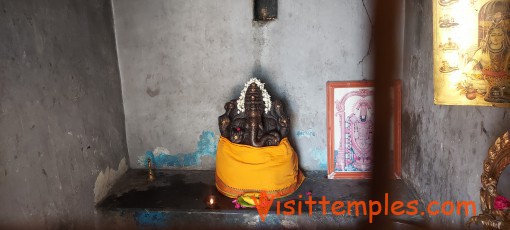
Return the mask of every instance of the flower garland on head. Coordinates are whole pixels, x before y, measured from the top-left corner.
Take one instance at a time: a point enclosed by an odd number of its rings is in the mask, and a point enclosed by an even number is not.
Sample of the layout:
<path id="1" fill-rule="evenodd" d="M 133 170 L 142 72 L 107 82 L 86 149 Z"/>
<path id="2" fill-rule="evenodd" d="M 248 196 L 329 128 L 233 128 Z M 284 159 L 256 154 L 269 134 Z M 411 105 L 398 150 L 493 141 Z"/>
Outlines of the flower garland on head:
<path id="1" fill-rule="evenodd" d="M 269 112 L 271 108 L 271 103 L 270 96 L 264 87 L 264 83 L 261 83 L 259 79 L 255 78 L 251 78 L 245 85 L 242 91 L 241 92 L 239 99 L 237 101 L 237 105 L 238 113 L 246 111 L 245 110 L 244 104 L 245 100 L 245 95 L 248 88 L 252 83 L 255 83 L 259 88 L 262 92 L 263 99 L 265 107 L 265 113 Z"/>

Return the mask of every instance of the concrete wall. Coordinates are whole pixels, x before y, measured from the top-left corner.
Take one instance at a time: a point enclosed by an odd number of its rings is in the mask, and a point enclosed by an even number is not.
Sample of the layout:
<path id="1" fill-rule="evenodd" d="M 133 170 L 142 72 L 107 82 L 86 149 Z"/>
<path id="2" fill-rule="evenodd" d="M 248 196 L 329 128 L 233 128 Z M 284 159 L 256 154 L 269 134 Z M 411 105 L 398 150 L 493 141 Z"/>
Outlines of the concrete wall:
<path id="1" fill-rule="evenodd" d="M 252 0 L 229 0 L 221 1 L 197 0 L 193 1 L 175 0 L 156 0 L 152 1 L 130 0 L 113 0 L 114 15 L 126 121 L 127 138 L 131 167 L 142 167 L 148 155 L 164 156 L 165 162 L 156 162 L 158 167 L 168 166 L 181 168 L 214 169 L 216 143 L 219 136 L 217 117 L 224 113 L 224 103 L 238 97 L 244 83 L 251 77 L 260 77 L 266 85 L 271 96 L 283 100 L 291 117 L 291 140 L 300 157 L 301 166 L 308 170 L 326 170 L 326 82 L 369 79 L 371 72 L 371 57 L 369 49 L 371 24 L 367 12 L 371 12 L 373 1 L 366 1 L 353 0 L 344 1 L 330 0 L 317 1 L 299 0 L 279 0 L 277 20 L 266 24 L 252 23 Z"/>
<path id="2" fill-rule="evenodd" d="M 461 200 L 472 200 L 477 202 L 477 211 L 481 212 L 479 202 L 480 177 L 482 170 L 482 163 L 486 156 L 488 148 L 493 144 L 496 138 L 504 133 L 509 127 L 510 116 L 508 116 L 509 109 L 486 107 L 452 106 L 439 106 L 433 104 L 433 91 L 432 26 L 432 0 L 407 0 L 406 5 L 406 14 L 403 83 L 402 145 L 403 151 L 403 177 L 411 182 L 421 197 L 427 202 L 432 200 L 443 201 L 451 200 L 455 202 Z M 467 221 L 468 217 L 455 215 L 448 216 L 439 215 L 431 218 L 432 224 L 441 224 L 452 227 L 460 228 Z"/>
<path id="3" fill-rule="evenodd" d="M 52 1 L 0 1 L 0 89 L 0 225 L 9 229 L 12 224 L 24 224 L 40 228 L 44 226 L 51 229 L 61 226 L 69 228 L 93 223 L 95 201 L 127 167 L 127 154 L 120 80 L 117 63 L 111 6 L 110 2 L 101 0 L 79 1 L 56 0 Z"/>
<path id="4" fill-rule="evenodd" d="M 302 168 L 310 170 L 326 170 L 325 82 L 368 79 L 371 73 L 370 36 L 370 21 L 361 0 L 333 1 L 280 0 L 278 20 L 266 24 L 252 23 L 252 1 L 163 1 L 113 0 L 124 104 L 123 108 L 110 4 L 99 0 L 76 3 L 71 1 L 60 0 L 49 2 L 0 1 L 0 144 L 0 225 L 23 222 L 54 226 L 92 222 L 94 203 L 100 200 L 116 178 L 126 170 L 126 160 L 134 167 L 141 167 L 147 155 L 161 153 L 172 156 L 168 165 L 181 168 L 213 169 L 218 136 L 217 117 L 223 113 L 223 103 L 239 96 L 242 85 L 253 75 L 267 83 L 271 95 L 284 101 L 292 118 L 292 142 L 299 152 Z M 509 121 L 508 110 L 500 108 L 433 105 L 432 62 L 432 8 L 429 0 L 407 0 L 406 4 L 403 79 L 403 177 L 413 185 L 424 201 L 473 200 L 479 203 L 481 165 L 488 148 L 498 136 L 509 128 L 503 124 Z M 468 217 L 439 215 L 431 218 L 433 224 L 446 224 L 456 228 L 462 226 Z M 371 13 L 372 1 L 365 1 L 367 9 Z M 124 130 L 124 109 L 126 116 L 127 135 Z"/>

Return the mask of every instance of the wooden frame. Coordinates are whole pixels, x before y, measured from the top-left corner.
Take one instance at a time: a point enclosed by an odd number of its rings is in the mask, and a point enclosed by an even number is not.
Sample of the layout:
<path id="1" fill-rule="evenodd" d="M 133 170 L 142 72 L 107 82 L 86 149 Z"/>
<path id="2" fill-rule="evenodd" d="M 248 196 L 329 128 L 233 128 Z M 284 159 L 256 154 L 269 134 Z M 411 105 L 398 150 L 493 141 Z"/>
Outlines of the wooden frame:
<path id="1" fill-rule="evenodd" d="M 371 158 L 372 150 L 370 133 L 373 126 L 371 117 L 373 113 L 370 113 L 372 107 L 374 84 L 372 81 L 352 81 L 348 82 L 327 82 L 327 131 L 328 153 L 328 179 L 366 179 L 371 178 Z M 393 86 L 392 94 L 393 98 L 393 112 L 392 116 L 393 128 L 393 164 L 394 178 L 400 179 L 401 175 L 401 81 L 397 80 Z M 359 114 L 354 114 L 357 110 Z"/>

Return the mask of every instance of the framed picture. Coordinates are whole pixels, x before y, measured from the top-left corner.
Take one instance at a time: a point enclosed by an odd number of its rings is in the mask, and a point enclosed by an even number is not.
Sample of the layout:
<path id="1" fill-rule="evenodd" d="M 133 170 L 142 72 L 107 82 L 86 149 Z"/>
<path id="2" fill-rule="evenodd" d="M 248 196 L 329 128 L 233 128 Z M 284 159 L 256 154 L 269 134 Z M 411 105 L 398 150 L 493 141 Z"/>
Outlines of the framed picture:
<path id="1" fill-rule="evenodd" d="M 374 113 L 374 83 L 371 81 L 355 81 L 351 82 L 327 82 L 327 119 L 328 153 L 328 179 L 366 179 L 371 177 L 373 162 L 373 154 L 378 154 L 372 147 L 373 143 Z M 391 132 L 392 150 L 392 161 L 394 172 L 394 177 L 398 179 L 401 177 L 401 81 L 397 80 L 392 87 L 392 128 Z"/>
<path id="2" fill-rule="evenodd" d="M 510 1 L 476 0 L 465 1 L 453 0 L 433 0 L 433 51 L 434 67 L 433 71 L 434 85 L 434 103 L 440 105 L 462 105 L 510 107 Z"/>

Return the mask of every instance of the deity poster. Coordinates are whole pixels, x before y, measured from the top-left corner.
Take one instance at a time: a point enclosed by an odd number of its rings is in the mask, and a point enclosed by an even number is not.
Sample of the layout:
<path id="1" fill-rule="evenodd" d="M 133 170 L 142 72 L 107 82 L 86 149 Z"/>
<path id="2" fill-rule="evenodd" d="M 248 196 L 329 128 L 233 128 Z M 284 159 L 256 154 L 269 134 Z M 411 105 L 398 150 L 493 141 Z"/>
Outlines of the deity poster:
<path id="1" fill-rule="evenodd" d="M 374 140 L 374 83 L 371 81 L 353 81 L 351 82 L 328 82 L 327 87 L 327 106 L 328 140 L 328 178 L 333 179 L 353 179 L 370 178 L 373 166 L 373 160 L 374 154 L 379 154 L 373 148 Z M 387 111 L 391 112 L 392 122 L 392 129 L 389 130 L 392 144 L 392 157 L 395 178 L 400 178 L 401 173 L 400 134 L 401 82 L 397 80 L 388 93 L 392 95 L 391 106 L 388 106 Z"/>
<path id="2" fill-rule="evenodd" d="M 373 88 L 335 88 L 335 108 L 336 110 L 334 120 L 338 126 L 335 130 L 335 136 L 339 137 L 335 143 L 335 148 L 338 152 L 335 161 L 335 171 L 354 172 L 369 172 L 372 168 L 372 149 L 374 121 L 373 114 Z"/>
<path id="3" fill-rule="evenodd" d="M 433 18 L 434 82 L 434 103 L 441 105 L 465 105 L 506 107 L 510 106 L 510 16 L 510 0 L 433 0 L 434 14 Z"/>

